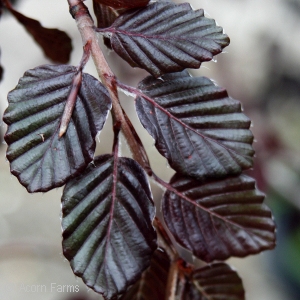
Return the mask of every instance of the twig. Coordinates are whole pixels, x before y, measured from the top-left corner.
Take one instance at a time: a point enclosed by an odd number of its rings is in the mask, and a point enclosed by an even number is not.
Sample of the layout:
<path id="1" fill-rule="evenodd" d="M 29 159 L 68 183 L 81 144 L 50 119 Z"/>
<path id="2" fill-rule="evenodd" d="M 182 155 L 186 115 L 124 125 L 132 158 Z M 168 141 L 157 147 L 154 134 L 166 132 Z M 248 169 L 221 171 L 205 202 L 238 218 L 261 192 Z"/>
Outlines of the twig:
<path id="1" fill-rule="evenodd" d="M 77 69 L 77 73 L 75 74 L 73 78 L 70 92 L 68 96 L 62 117 L 59 132 L 59 138 L 60 138 L 64 135 L 67 130 L 76 102 L 77 96 L 81 86 L 82 78 L 82 71 L 88 60 L 90 56 L 91 45 L 91 41 L 88 41 L 84 46 L 83 48 L 84 50 L 82 58 L 79 65 Z"/>
<path id="2" fill-rule="evenodd" d="M 177 260 L 176 260 L 171 263 L 171 266 L 169 270 L 167 283 L 165 300 L 175 300 L 176 298 L 176 290 L 179 273 L 179 270 Z"/>
<path id="3" fill-rule="evenodd" d="M 141 144 L 136 139 L 137 134 L 135 132 L 133 127 L 129 124 L 119 101 L 116 82 L 116 78 L 114 74 L 111 70 L 108 64 L 98 43 L 97 35 L 94 29 L 94 23 L 89 13 L 88 9 L 81 0 L 68 0 L 71 14 L 76 21 L 78 29 L 81 35 L 82 41 L 84 46 L 89 41 L 91 41 L 91 54 L 99 76 L 102 82 L 107 88 L 112 100 L 112 113 L 113 121 L 119 121 L 121 124 L 121 130 L 124 135 L 131 150 L 133 157 L 146 171 L 151 169 L 147 155 L 145 150 Z"/>

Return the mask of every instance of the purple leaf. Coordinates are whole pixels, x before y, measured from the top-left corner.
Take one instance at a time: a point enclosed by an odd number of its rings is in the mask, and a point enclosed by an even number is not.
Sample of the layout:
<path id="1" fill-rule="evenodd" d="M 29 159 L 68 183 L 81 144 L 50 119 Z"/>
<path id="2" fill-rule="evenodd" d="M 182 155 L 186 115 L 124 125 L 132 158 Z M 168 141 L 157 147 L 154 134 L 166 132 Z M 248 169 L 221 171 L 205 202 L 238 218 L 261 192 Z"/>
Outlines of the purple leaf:
<path id="1" fill-rule="evenodd" d="M 111 34 L 111 40 L 112 48 L 125 60 L 134 67 L 136 65 L 146 70 L 154 76 L 158 77 L 165 73 L 180 71 L 186 68 L 199 68 L 202 61 L 212 60 L 213 56 L 219 54 L 229 43 L 229 39 L 227 35 L 223 34 L 223 29 L 215 24 L 214 20 L 204 17 L 204 11 L 200 10 L 194 11 L 188 3 L 182 4 L 178 4 L 163 2 L 156 2 L 144 8 L 126 12 L 119 17 L 110 28 L 97 30 L 104 33 Z"/>
<path id="2" fill-rule="evenodd" d="M 0 64 L 0 83 L 2 80 L 4 71 L 2 66 Z"/>
<path id="3" fill-rule="evenodd" d="M 93 7 L 95 15 L 97 19 L 97 27 L 100 28 L 105 28 L 111 26 L 118 16 L 119 14 L 117 10 L 109 6 L 102 4 L 97 0 L 93 0 Z"/>
<path id="4" fill-rule="evenodd" d="M 63 235 L 63 251 L 65 256 L 70 262 L 74 273 L 82 278 L 87 285 L 97 292 L 102 294 L 107 299 L 117 299 L 118 295 L 125 292 L 126 288 L 137 281 L 144 269 L 149 266 L 151 257 L 156 248 L 156 235 L 152 223 L 155 214 L 155 210 L 149 185 L 145 172 L 141 168 L 134 160 L 127 158 L 116 158 L 112 155 L 104 155 L 99 157 L 84 171 L 82 175 L 72 180 L 66 185 L 62 198 L 62 205 L 63 217 L 62 221 Z"/>
<path id="5" fill-rule="evenodd" d="M 253 165 L 252 158 L 254 152 L 252 146 L 253 137 L 250 129 L 250 120 L 242 113 L 240 102 L 229 97 L 225 89 L 217 86 L 211 81 L 204 77 L 190 77 L 188 72 L 184 72 L 164 75 L 161 80 L 150 76 L 143 80 L 139 85 L 139 94 L 136 100 L 136 108 L 138 116 L 142 124 L 155 140 L 155 145 L 158 150 L 168 161 L 171 167 L 179 172 L 199 179 L 209 177 L 222 177 L 229 174 L 238 174 L 244 169 L 249 169 Z"/>
<path id="6" fill-rule="evenodd" d="M 3 9 L 4 5 L 3 0 L 0 0 L 0 19 L 2 17 Z"/>
<path id="7" fill-rule="evenodd" d="M 171 188 L 164 194 L 162 206 L 164 218 L 167 226 L 179 244 L 189 250 L 197 257 L 207 262 L 215 260 L 224 260 L 232 256 L 244 257 L 250 254 L 255 254 L 265 250 L 274 248 L 275 244 L 275 227 L 271 212 L 267 206 L 263 203 L 264 195 L 255 189 L 255 181 L 251 178 L 244 175 L 218 180 L 213 180 L 201 181 L 186 177 L 176 174 L 171 180 Z"/>
<path id="8" fill-rule="evenodd" d="M 177 281 L 176 296 L 183 300 L 245 300 L 245 294 L 241 278 L 238 276 L 237 272 L 233 270 L 226 263 L 215 263 L 195 270 L 193 266 L 189 266 L 186 273 L 184 269 L 179 268 L 179 271 L 181 280 Z M 171 261 L 164 251 L 156 250 L 152 257 L 150 267 L 145 271 L 143 273 L 140 279 L 122 296 L 120 300 L 165 300 L 166 298 L 168 276 L 169 276 Z"/>
<path id="9" fill-rule="evenodd" d="M 146 6 L 149 2 L 151 0 L 95 0 L 96 2 L 112 7 L 117 9 L 124 8 L 133 8 Z"/>
<path id="10" fill-rule="evenodd" d="M 83 74 L 81 88 L 77 97 L 76 103 L 71 120 L 65 135 L 59 139 L 58 134 L 61 119 L 69 92 L 71 88 L 72 80 L 77 71 L 75 67 L 60 65 L 56 66 L 44 65 L 28 71 L 24 75 L 20 80 L 17 86 L 8 96 L 9 105 L 4 114 L 3 120 L 8 126 L 7 132 L 4 138 L 8 145 L 7 157 L 10 162 L 11 171 L 27 189 L 30 192 L 47 191 L 53 188 L 61 186 L 71 177 L 80 174 L 93 158 L 96 144 L 95 140 L 96 134 L 102 129 L 112 104 L 107 91 L 99 81 L 87 74 Z"/>
<path id="11" fill-rule="evenodd" d="M 170 265 L 170 260 L 165 252 L 161 250 L 156 250 L 153 255 L 151 261 L 150 267 L 144 271 L 140 279 L 122 296 L 120 300 L 165 300 L 165 295 L 167 286 L 167 282 Z"/>
<path id="12" fill-rule="evenodd" d="M 109 6 L 102 4 L 96 0 L 93 0 L 93 7 L 95 15 L 97 19 L 97 27 L 100 28 L 105 28 L 111 26 L 116 19 L 124 10 L 125 9 L 121 9 L 117 10 Z M 112 49 L 111 47 L 110 38 L 106 37 L 103 37 L 104 43 L 108 48 Z"/>
<path id="13" fill-rule="evenodd" d="M 245 300 L 245 293 L 241 279 L 238 275 L 236 271 L 232 270 L 227 264 L 223 263 L 215 263 L 199 269 L 195 270 L 192 274 L 191 278 L 192 282 L 187 281 L 187 284 L 185 290 L 185 294 L 183 300 Z"/>
<path id="14" fill-rule="evenodd" d="M 45 55 L 54 62 L 61 63 L 67 63 L 70 59 L 72 48 L 72 43 L 70 37 L 63 31 L 56 29 L 51 29 L 43 27 L 37 20 L 28 17 L 22 14 L 15 10 L 10 6 L 7 7 L 14 16 L 25 28 L 29 34 L 33 37 L 36 42 L 42 49 Z"/>
<path id="15" fill-rule="evenodd" d="M 2 66 L 1 65 L 0 63 L 0 83 L 2 81 L 3 77 L 4 70 Z M 0 59 L 1 57 L 1 50 L 0 52 Z"/>

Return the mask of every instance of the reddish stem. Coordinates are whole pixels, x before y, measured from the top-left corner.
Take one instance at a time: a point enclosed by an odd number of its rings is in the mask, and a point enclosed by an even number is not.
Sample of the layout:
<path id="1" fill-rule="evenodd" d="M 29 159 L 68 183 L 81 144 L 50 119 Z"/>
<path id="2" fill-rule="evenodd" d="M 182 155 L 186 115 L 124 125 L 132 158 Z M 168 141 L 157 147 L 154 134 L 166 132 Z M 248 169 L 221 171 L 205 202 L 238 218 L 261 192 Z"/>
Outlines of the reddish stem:
<path id="1" fill-rule="evenodd" d="M 82 78 L 82 71 L 88 60 L 90 56 L 91 45 L 91 41 L 89 40 L 85 45 L 83 55 L 79 65 L 77 69 L 78 69 L 77 73 L 75 74 L 73 78 L 70 92 L 68 97 L 66 103 L 61 121 L 59 132 L 59 138 L 60 138 L 64 135 L 67 130 L 70 121 L 72 116 L 73 111 L 75 106 L 78 93 L 81 86 Z"/>
<path id="2" fill-rule="evenodd" d="M 73 78 L 70 92 L 68 97 L 66 103 L 62 117 L 59 132 L 59 138 L 60 138 L 64 135 L 67 130 L 69 122 L 70 122 L 73 111 L 76 103 L 77 95 L 81 85 L 82 77 L 82 72 L 78 71 Z"/>
<path id="3" fill-rule="evenodd" d="M 91 42 L 91 54 L 99 76 L 102 82 L 107 88 L 112 100 L 112 115 L 114 123 L 117 121 L 121 123 L 121 130 L 124 135 L 131 150 L 134 159 L 146 170 L 151 170 L 146 152 L 144 148 L 137 138 L 137 134 L 134 129 L 122 108 L 119 101 L 116 82 L 116 78 L 114 74 L 111 70 L 107 62 L 99 45 L 97 35 L 94 29 L 95 27 L 92 19 L 87 8 L 81 0 L 68 0 L 70 8 L 70 12 L 75 20 L 76 20 L 77 26 L 82 38 L 83 44 L 90 40 Z"/>

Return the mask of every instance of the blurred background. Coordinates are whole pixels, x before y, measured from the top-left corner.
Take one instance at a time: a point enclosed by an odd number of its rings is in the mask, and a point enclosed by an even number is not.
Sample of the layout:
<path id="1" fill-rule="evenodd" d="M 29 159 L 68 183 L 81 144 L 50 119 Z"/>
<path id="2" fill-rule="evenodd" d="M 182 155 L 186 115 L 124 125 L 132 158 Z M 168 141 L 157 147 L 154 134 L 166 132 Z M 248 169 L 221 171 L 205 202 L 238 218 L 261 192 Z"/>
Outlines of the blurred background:
<path id="1" fill-rule="evenodd" d="M 208 16 L 217 20 L 231 39 L 231 43 L 222 54 L 218 55 L 215 62 L 204 63 L 199 71 L 191 71 L 194 75 L 211 77 L 219 85 L 226 88 L 229 94 L 242 102 L 245 114 L 253 121 L 252 130 L 256 140 L 254 146 L 256 151 L 255 168 L 249 173 L 256 178 L 258 187 L 267 194 L 266 201 L 273 211 L 277 226 L 277 246 L 275 250 L 242 259 L 230 259 L 229 263 L 237 269 L 244 282 L 248 300 L 295 300 L 300 298 L 300 103 L 300 0 L 190 0 L 194 9 L 204 8 Z M 0 299 L 31 299 L 58 300 L 101 299 L 101 297 L 85 287 L 80 279 L 76 279 L 62 254 L 61 245 L 60 206 L 61 188 L 47 193 L 30 195 L 9 172 L 9 166 L 5 158 L 6 145 L 2 143 L 0 147 Z M 0 113 L 2 114 L 7 105 L 7 93 L 16 86 L 18 80 L 26 70 L 50 62 L 20 24 L 7 13 L 4 13 L 0 21 L 0 32 L 1 64 L 4 69 L 3 80 L 0 84 Z M 74 22 L 69 14 L 67 1 L 55 0 L 18 0 L 15 7 L 27 16 L 40 20 L 45 27 L 58 28 L 67 32 L 73 40 L 73 50 L 70 64 L 78 65 L 82 52 L 81 41 Z M 153 168 L 166 181 L 174 172 L 167 166 L 167 162 L 157 153 L 152 140 L 138 122 L 132 100 L 122 95 L 121 100 L 124 107 L 137 129 L 149 154 Z M 107 51 L 106 55 L 114 71 L 121 80 L 128 84 L 136 85 L 146 74 L 143 70 L 132 69 L 112 52 Z M 112 143 L 111 119 L 109 118 L 97 145 L 97 154 L 110 152 Z M 45 285 L 48 290 L 24 291 L 14 287 L 21 284 L 34 286 Z M 58 285 L 79 285 L 79 292 L 69 293 L 59 290 Z M 93 64 L 89 62 L 84 71 L 97 77 Z M 157 186 L 153 185 L 154 198 L 159 199 L 162 192 Z M 6 128 L 2 123 L 1 128 L 1 140 Z M 129 154 L 125 144 L 123 150 L 125 155 Z M 91 0 L 85 2 L 92 9 Z M 51 292 L 51 284 L 55 283 Z"/>

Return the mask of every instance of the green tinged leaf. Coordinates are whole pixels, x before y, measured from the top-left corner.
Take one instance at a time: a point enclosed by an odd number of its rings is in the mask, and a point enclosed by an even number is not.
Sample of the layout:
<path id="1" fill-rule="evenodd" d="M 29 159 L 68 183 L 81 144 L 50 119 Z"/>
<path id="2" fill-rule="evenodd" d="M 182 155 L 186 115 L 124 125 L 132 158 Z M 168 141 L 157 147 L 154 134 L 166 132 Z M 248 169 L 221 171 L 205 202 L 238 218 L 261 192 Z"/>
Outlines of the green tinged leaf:
<path id="1" fill-rule="evenodd" d="M 56 187 L 62 186 L 68 179 L 81 173 L 93 158 L 96 144 L 95 139 L 97 133 L 102 129 L 111 106 L 111 101 L 107 91 L 101 83 L 93 77 L 87 74 L 83 74 L 81 88 L 77 97 L 76 103 L 71 120 L 66 133 L 62 138 L 58 139 L 58 131 L 65 104 L 70 91 L 73 77 L 77 71 L 75 67 L 60 65 L 56 66 L 44 65 L 28 71 L 23 76 L 14 90 L 9 93 L 8 98 L 9 105 L 4 114 L 3 120 L 8 126 L 7 132 L 4 138 L 8 145 L 7 157 L 10 162 L 11 173 L 18 177 L 20 183 L 26 187 L 29 192 L 44 192 Z"/>
<path id="2" fill-rule="evenodd" d="M 151 257 L 156 248 L 156 234 L 152 225 L 155 214 L 155 210 L 149 185 L 145 172 L 141 168 L 134 160 L 127 158 L 116 158 L 112 155 L 104 155 L 99 157 L 84 171 L 82 175 L 72 180 L 66 185 L 62 198 L 62 206 L 63 216 L 62 220 L 63 236 L 63 251 L 65 256 L 70 262 L 74 273 L 82 278 L 87 285 L 97 292 L 102 294 L 107 299 L 117 299 L 119 294 L 124 293 L 127 287 L 137 281 L 144 269 L 149 266 Z"/>

